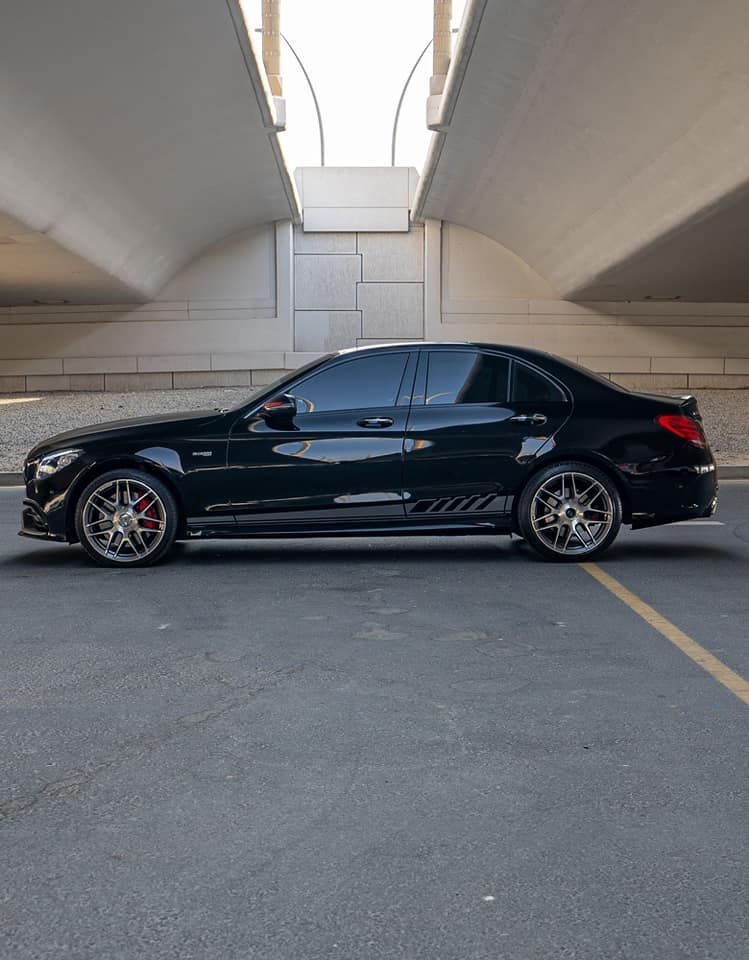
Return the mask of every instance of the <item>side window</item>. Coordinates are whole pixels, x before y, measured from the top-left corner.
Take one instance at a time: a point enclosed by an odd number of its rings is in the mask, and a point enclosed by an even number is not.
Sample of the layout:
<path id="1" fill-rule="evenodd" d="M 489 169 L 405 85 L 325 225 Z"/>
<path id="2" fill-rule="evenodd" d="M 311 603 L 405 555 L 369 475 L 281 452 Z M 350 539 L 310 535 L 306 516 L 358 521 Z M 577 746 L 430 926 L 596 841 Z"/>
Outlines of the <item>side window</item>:
<path id="1" fill-rule="evenodd" d="M 334 411 L 339 410 L 390 407 L 395 405 L 408 358 L 408 353 L 396 353 L 362 357 L 342 362 L 313 375 L 292 389 L 297 401 L 299 412 L 304 413 Z"/>
<path id="2" fill-rule="evenodd" d="M 538 371 L 518 361 L 513 361 L 513 368 L 511 398 L 513 402 L 565 402 L 566 398 L 562 390 L 552 381 Z"/>
<path id="3" fill-rule="evenodd" d="M 505 357 L 465 351 L 430 351 L 427 380 L 426 405 L 495 403 L 506 403 L 508 390 L 509 360 Z"/>

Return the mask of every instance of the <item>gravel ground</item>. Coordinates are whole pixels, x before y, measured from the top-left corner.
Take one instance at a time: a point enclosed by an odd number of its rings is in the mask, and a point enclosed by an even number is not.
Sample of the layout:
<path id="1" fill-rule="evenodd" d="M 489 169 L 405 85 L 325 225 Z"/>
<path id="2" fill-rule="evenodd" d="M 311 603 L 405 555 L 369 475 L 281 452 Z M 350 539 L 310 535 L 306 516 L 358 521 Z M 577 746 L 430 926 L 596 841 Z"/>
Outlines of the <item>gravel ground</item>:
<path id="1" fill-rule="evenodd" d="M 749 464 L 749 389 L 744 390 L 696 390 L 692 393 L 697 399 L 707 435 L 716 459 L 720 464 Z"/>
<path id="2" fill-rule="evenodd" d="M 14 395 L 0 393 L 0 471 L 18 471 L 29 448 L 38 440 L 72 428 L 105 421 L 173 411 L 231 406 L 251 395 L 252 390 L 245 387 L 141 392 L 137 393 L 49 393 Z M 701 390 L 695 392 L 716 459 L 722 464 L 749 463 L 749 390 Z"/>
<path id="3" fill-rule="evenodd" d="M 251 387 L 219 388 L 154 391 L 130 393 L 83 392 L 24 394 L 0 394 L 0 471 L 20 471 L 27 451 L 39 440 L 70 429 L 96 423 L 169 412 L 232 406 L 253 394 Z"/>

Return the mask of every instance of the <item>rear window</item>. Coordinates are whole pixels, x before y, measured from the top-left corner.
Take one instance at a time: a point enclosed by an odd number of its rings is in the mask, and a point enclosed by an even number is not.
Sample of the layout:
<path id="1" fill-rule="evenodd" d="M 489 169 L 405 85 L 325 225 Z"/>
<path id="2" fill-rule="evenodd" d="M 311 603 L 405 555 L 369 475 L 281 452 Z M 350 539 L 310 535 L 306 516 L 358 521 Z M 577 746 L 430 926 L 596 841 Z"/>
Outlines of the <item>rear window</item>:
<path id="1" fill-rule="evenodd" d="M 564 402 L 566 398 L 562 390 L 551 380 L 539 371 L 518 361 L 514 361 L 513 367 L 511 397 L 513 402 Z"/>

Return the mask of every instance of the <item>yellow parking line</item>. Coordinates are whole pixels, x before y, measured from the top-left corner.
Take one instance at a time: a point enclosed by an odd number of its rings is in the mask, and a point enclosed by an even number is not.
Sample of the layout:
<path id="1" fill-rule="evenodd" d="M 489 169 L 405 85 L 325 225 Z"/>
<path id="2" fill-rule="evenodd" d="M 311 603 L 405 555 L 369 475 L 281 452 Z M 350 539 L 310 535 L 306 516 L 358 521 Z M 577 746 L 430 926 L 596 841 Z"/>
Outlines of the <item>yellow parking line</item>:
<path id="1" fill-rule="evenodd" d="M 583 569 L 669 641 L 747 705 L 749 705 L 749 682 L 735 672 L 624 586 L 593 562 L 579 564 Z"/>

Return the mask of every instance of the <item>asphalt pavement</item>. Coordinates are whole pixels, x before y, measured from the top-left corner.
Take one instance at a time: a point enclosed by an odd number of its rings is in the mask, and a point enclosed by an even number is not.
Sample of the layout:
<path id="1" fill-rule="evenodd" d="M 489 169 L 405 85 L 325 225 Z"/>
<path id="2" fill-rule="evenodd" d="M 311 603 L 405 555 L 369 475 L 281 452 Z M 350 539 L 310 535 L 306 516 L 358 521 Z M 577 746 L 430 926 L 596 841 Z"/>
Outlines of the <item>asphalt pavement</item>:
<path id="1" fill-rule="evenodd" d="M 171 562 L 151 570 L 103 570 L 90 566 L 80 548 L 17 539 L 20 489 L 0 491 L 0 956 L 20 960 L 139 958 L 181 960 L 357 960 L 363 958 L 450 960 L 684 960 L 736 960 L 749 955 L 747 704 L 579 566 L 539 563 L 524 544 L 503 538 L 219 542 L 182 545 Z M 727 482 L 715 519 L 622 535 L 599 566 L 726 667 L 749 679 L 749 483 Z"/>

